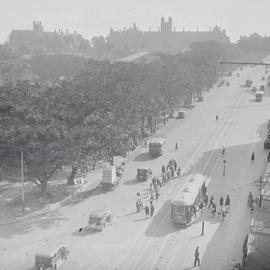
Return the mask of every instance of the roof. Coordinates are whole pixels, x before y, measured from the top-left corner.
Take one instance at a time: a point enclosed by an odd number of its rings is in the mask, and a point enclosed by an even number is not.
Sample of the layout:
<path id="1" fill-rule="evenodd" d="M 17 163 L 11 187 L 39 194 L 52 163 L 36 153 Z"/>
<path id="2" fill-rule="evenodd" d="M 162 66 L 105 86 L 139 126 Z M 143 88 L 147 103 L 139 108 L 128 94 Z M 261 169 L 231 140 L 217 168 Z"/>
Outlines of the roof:
<path id="1" fill-rule="evenodd" d="M 60 243 L 58 247 L 52 248 L 48 246 L 42 247 L 43 248 L 34 255 L 37 257 L 50 257 L 54 255 L 60 248 L 65 247 L 66 247 L 65 245 L 61 244 Z"/>
<path id="2" fill-rule="evenodd" d="M 160 136 L 155 136 L 157 137 L 153 137 L 150 141 L 149 143 L 165 143 L 165 138 Z"/>
<path id="3" fill-rule="evenodd" d="M 94 217 L 101 217 L 105 215 L 103 214 L 107 214 L 109 211 L 105 208 L 101 209 L 97 209 L 91 212 L 90 212 L 89 216 Z"/>
<path id="4" fill-rule="evenodd" d="M 209 179 L 204 176 L 200 174 L 195 174 L 193 175 L 189 175 L 187 179 L 183 185 L 177 193 L 177 194 L 171 201 L 172 204 L 179 205 L 192 205 L 197 197 L 198 193 L 202 186 L 203 182 L 205 182 L 206 187 L 209 182 Z"/>

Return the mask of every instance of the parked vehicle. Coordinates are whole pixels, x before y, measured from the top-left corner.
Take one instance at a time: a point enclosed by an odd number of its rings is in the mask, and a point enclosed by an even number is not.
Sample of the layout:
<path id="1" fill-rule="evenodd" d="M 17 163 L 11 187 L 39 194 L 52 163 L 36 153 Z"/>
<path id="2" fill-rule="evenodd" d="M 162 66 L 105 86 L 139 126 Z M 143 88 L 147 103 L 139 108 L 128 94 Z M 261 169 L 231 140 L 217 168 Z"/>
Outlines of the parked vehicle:
<path id="1" fill-rule="evenodd" d="M 123 165 L 122 165 L 118 167 L 114 166 L 109 166 L 104 169 L 103 168 L 102 180 L 101 184 L 103 189 L 115 189 L 119 183 L 120 180 L 122 176 L 124 170 Z"/>
<path id="2" fill-rule="evenodd" d="M 263 91 L 258 91 L 257 89 L 255 96 L 256 94 L 256 102 L 261 102 L 263 98 L 263 93 L 264 95 Z"/>
<path id="3" fill-rule="evenodd" d="M 149 181 L 147 180 L 152 178 L 152 170 L 148 168 L 138 168 L 137 171 L 137 175 L 136 177 L 137 181 L 142 182 Z"/>
<path id="4" fill-rule="evenodd" d="M 159 156 L 163 154 L 163 148 L 165 144 L 165 138 L 163 137 L 158 136 L 153 138 L 152 138 L 149 143 L 149 152 L 151 156 Z"/>
<path id="5" fill-rule="evenodd" d="M 204 200 L 205 192 L 203 192 L 203 187 L 206 188 L 208 181 L 204 176 L 199 174 L 190 175 L 186 181 L 181 188 L 179 192 L 171 201 L 171 217 L 174 223 L 177 224 L 186 226 L 189 225 L 200 215 L 199 204 Z"/>
<path id="6" fill-rule="evenodd" d="M 59 268 L 64 262 L 66 260 L 69 253 L 69 249 L 64 245 L 60 245 L 54 250 L 50 252 L 46 251 L 41 251 L 43 252 L 36 253 L 35 258 L 35 269 L 38 270 L 50 270 L 59 269 Z"/>
<path id="7" fill-rule="evenodd" d="M 260 86 L 260 91 L 265 91 L 265 86 L 263 85 Z"/>
<path id="8" fill-rule="evenodd" d="M 228 72 L 227 76 L 230 77 L 232 76 L 232 71 Z"/>
<path id="9" fill-rule="evenodd" d="M 200 102 L 202 102 L 204 100 L 203 96 L 199 96 L 197 101 Z"/>
<path id="10" fill-rule="evenodd" d="M 184 119 L 185 117 L 185 111 L 179 111 L 178 114 L 177 119 Z"/>
<path id="11" fill-rule="evenodd" d="M 105 209 L 97 209 L 89 214 L 89 217 L 87 229 L 98 230 L 96 231 L 101 231 L 105 228 L 107 223 L 111 224 L 112 216 L 111 212 Z"/>

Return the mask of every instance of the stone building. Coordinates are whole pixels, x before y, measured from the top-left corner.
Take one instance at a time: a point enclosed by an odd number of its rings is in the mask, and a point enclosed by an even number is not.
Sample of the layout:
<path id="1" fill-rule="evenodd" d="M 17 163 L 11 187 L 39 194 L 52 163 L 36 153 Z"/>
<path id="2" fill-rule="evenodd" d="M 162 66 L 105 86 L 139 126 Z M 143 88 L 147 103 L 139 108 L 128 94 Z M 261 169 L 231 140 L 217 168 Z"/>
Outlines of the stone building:
<path id="1" fill-rule="evenodd" d="M 82 52 L 86 51 L 90 49 L 90 45 L 88 40 L 84 39 L 81 35 L 75 32 L 70 34 L 67 29 L 66 31 L 60 30 L 51 32 L 45 31 L 41 22 L 39 21 L 33 21 L 33 29 L 29 30 L 12 30 L 10 35 L 8 45 L 15 51 L 25 53 L 37 53 L 64 52 L 68 53 L 77 52 Z"/>
<path id="2" fill-rule="evenodd" d="M 173 27 L 172 19 L 173 18 L 169 17 L 167 22 L 162 16 L 160 26 L 157 31 L 151 31 L 151 28 L 147 31 L 140 31 L 134 23 L 132 28 L 126 29 L 122 31 L 115 31 L 111 28 L 110 32 L 107 38 L 107 42 L 111 47 L 122 50 L 129 50 L 133 51 L 142 50 L 146 50 L 168 52 L 174 52 L 183 51 L 189 48 L 190 44 L 195 42 L 206 41 L 210 41 L 212 40 L 223 43 L 229 43 L 230 39 L 227 35 L 225 30 L 223 30 L 216 25 L 212 30 L 210 27 L 209 31 L 199 31 L 199 28 L 195 31 L 186 31 L 183 27 L 183 31 L 176 31 L 176 27 Z"/>

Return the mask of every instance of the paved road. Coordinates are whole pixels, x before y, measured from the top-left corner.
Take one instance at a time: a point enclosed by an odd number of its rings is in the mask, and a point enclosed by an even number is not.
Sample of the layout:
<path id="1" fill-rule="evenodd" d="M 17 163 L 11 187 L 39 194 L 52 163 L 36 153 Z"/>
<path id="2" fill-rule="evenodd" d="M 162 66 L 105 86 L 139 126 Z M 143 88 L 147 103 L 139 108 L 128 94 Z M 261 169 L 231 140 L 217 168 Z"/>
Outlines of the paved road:
<path id="1" fill-rule="evenodd" d="M 270 110 L 270 99 L 267 90 L 263 103 L 256 103 L 250 90 L 239 87 L 248 78 L 252 78 L 258 87 L 264 70 L 260 67 L 247 67 L 241 73 L 240 78 L 230 77 L 231 86 L 212 89 L 205 97 L 205 101 L 197 104 L 196 108 L 188 112 L 186 119 L 176 121 L 160 132 L 167 138 L 164 155 L 155 159 L 150 158 L 147 152 L 147 148 L 143 148 L 133 160 L 127 164 L 126 171 L 121 183 L 115 191 L 105 193 L 98 188 L 83 193 L 71 203 L 55 211 L 22 223 L 0 228 L 0 270 L 29 269 L 33 266 L 35 252 L 46 247 L 52 249 L 60 243 L 66 243 L 70 248 L 70 256 L 62 269 L 85 269 L 89 270 L 118 269 L 148 269 L 192 269 L 195 246 L 199 245 L 202 264 L 201 269 L 226 269 L 241 258 L 241 245 L 249 223 L 250 215 L 246 208 L 246 197 L 249 190 L 256 190 L 254 182 L 261 172 L 267 153 L 263 149 L 261 140 L 265 135 L 265 123 Z M 135 179 L 137 167 L 151 167 L 155 174 L 160 174 L 161 164 L 165 164 L 174 157 L 184 170 L 184 174 L 200 173 L 210 178 L 209 192 L 217 197 L 230 193 L 232 200 L 232 208 L 223 223 L 219 217 L 212 219 L 207 211 L 193 224 L 185 229 L 175 228 L 170 219 L 170 199 L 182 184 L 185 176 L 171 181 L 161 189 L 161 198 L 155 202 L 156 214 L 152 219 L 146 219 L 144 215 L 135 211 L 136 192 L 141 192 L 145 202 L 149 199 L 149 183 L 138 183 Z M 88 214 L 91 210 L 105 206 L 110 209 L 114 216 L 113 223 L 102 232 L 96 233 L 88 231 L 78 232 L 78 229 L 87 223 Z M 205 236 L 200 236 L 202 219 L 206 222 Z M 226 176 L 222 175 L 224 157 L 227 161 Z M 250 155 L 254 150 L 256 157 L 255 163 L 250 163 Z M 180 144 L 179 150 L 174 152 L 174 145 L 177 140 Z M 225 156 L 220 155 L 223 144 L 226 148 Z M 219 120 L 215 121 L 215 114 L 219 114 Z"/>

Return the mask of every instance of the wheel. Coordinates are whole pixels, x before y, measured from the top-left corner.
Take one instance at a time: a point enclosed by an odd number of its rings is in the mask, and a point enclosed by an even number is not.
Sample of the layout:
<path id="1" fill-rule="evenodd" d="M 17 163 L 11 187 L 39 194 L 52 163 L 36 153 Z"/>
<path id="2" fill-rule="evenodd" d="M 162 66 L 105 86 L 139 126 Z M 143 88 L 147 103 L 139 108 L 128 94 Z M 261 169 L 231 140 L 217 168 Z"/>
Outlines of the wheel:
<path id="1" fill-rule="evenodd" d="M 38 270 L 46 270 L 47 269 L 46 265 L 42 264 L 40 264 L 35 268 Z"/>

